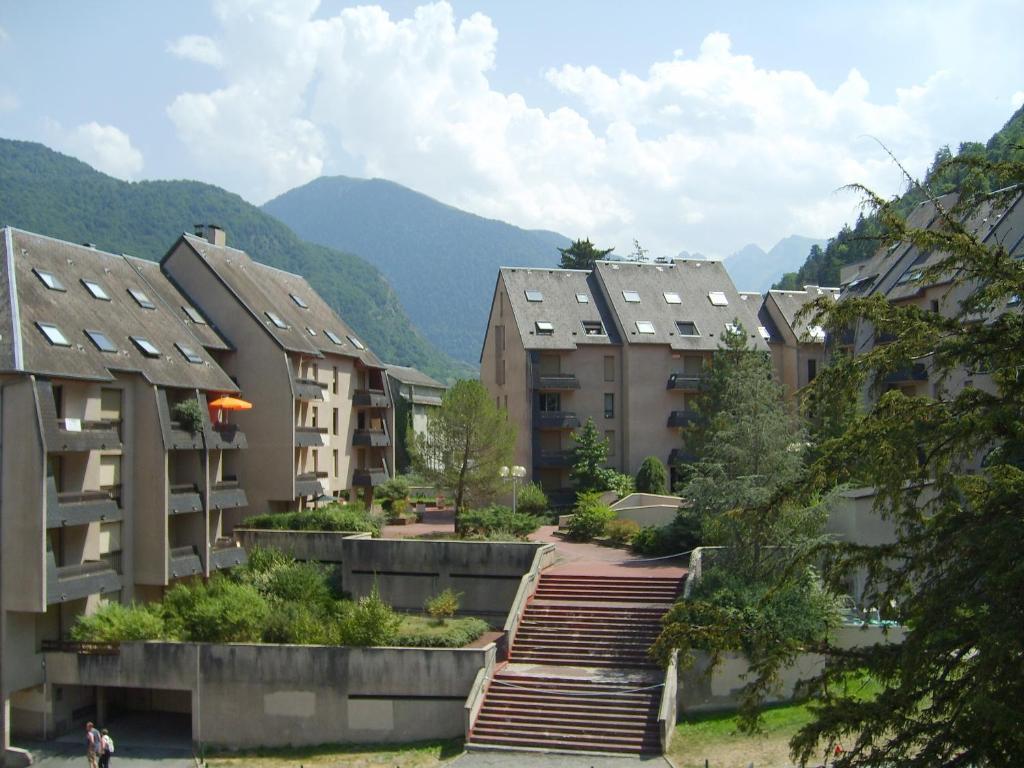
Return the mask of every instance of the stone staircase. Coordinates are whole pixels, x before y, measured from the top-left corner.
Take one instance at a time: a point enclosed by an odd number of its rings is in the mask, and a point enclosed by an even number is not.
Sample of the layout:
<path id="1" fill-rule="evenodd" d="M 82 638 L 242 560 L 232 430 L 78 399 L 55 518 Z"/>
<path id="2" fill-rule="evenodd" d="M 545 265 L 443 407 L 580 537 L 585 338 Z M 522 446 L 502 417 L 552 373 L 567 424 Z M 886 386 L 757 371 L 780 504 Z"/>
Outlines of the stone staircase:
<path id="1" fill-rule="evenodd" d="M 660 752 L 658 713 L 664 675 L 646 654 L 660 629 L 660 620 L 680 592 L 681 579 L 671 578 L 543 574 L 523 613 L 510 652 L 509 663 L 497 671 L 485 691 L 482 707 L 471 729 L 468 746 L 522 748 L 579 752 L 647 754 Z"/>

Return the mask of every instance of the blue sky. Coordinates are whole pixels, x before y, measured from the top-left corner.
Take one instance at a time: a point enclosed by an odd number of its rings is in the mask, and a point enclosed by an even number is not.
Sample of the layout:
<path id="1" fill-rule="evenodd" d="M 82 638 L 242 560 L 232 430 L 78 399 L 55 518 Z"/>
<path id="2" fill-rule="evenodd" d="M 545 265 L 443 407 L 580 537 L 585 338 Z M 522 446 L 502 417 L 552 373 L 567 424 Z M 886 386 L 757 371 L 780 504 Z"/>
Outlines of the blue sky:
<path id="1" fill-rule="evenodd" d="M 940 144 L 988 138 L 1024 100 L 1024 51 L 1016 38 L 1024 20 L 1022 2 L 697 3 L 689 2 L 392 2 L 359 7 L 337 0 L 222 0 L 211 3 L 64 2 L 0 2 L 0 136 L 43 142 L 123 179 L 195 178 L 228 188 L 256 204 L 325 173 L 392 179 L 462 208 L 524 226 L 552 229 L 629 251 L 634 237 L 656 256 L 687 250 L 723 256 L 752 241 L 766 248 L 789 233 L 825 237 L 856 214 L 856 199 L 834 191 L 845 183 L 864 182 L 889 195 L 900 190 L 900 174 L 875 140 L 882 142 L 914 173 L 922 172 Z"/>

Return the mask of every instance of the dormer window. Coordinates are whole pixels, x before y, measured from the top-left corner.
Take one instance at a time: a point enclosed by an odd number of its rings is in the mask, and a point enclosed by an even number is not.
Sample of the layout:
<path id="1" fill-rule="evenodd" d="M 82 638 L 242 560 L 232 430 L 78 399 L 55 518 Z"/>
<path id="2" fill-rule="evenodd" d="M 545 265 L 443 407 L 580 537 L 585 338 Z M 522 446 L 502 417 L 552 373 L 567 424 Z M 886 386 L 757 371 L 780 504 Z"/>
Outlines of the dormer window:
<path id="1" fill-rule="evenodd" d="M 37 327 L 52 345 L 56 346 L 71 347 L 70 343 L 59 327 L 53 324 L 40 322 L 36 322 Z M 58 290 L 64 290 L 63 288 Z"/>
<path id="2" fill-rule="evenodd" d="M 676 292 L 664 292 L 663 295 L 666 303 L 671 304 L 682 304 L 680 295 Z"/>
<path id="3" fill-rule="evenodd" d="M 585 336 L 605 336 L 606 332 L 601 321 L 585 321 L 587 320 L 581 322 Z"/>
<path id="4" fill-rule="evenodd" d="M 553 323 L 549 321 L 536 321 L 535 326 L 537 335 L 544 335 L 548 336 L 553 335 L 554 327 Z"/>
<path id="5" fill-rule="evenodd" d="M 353 336 L 347 336 L 348 340 L 359 350 L 365 350 L 364 344 L 357 338 Z"/>
<path id="6" fill-rule="evenodd" d="M 288 325 L 274 312 L 270 311 L 266 311 L 265 314 L 269 320 L 273 323 L 273 325 L 280 329 L 287 329 Z"/>
<path id="7" fill-rule="evenodd" d="M 129 338 L 142 354 L 150 358 L 159 358 L 161 353 L 149 340 L 143 337 L 131 336 Z"/>
<path id="8" fill-rule="evenodd" d="M 708 298 L 712 305 L 721 307 L 728 305 L 728 300 L 724 292 L 718 291 L 712 291 L 708 293 Z"/>
<path id="9" fill-rule="evenodd" d="M 181 307 L 191 321 L 192 320 L 195 324 L 205 325 L 208 323 L 203 316 L 193 307 L 189 305 L 185 305 Z"/>
<path id="10" fill-rule="evenodd" d="M 528 302 L 543 302 L 543 295 L 541 291 L 535 290 L 525 290 L 525 296 Z"/>
<path id="11" fill-rule="evenodd" d="M 575 295 L 578 303 L 584 304 L 589 303 L 589 298 L 588 294 L 584 293 L 576 293 Z"/>
<path id="12" fill-rule="evenodd" d="M 182 355 L 189 363 L 198 364 L 203 362 L 203 358 L 192 349 L 186 345 L 176 342 L 175 346 Z"/>
<path id="13" fill-rule="evenodd" d="M 648 335 L 653 335 L 655 332 L 655 328 L 653 322 L 639 320 L 641 321 L 636 321 L 636 328 L 638 333 Z"/>
<path id="14" fill-rule="evenodd" d="M 89 280 L 83 278 L 81 281 L 84 286 L 94 298 L 105 301 L 111 301 L 110 297 L 105 290 L 102 285 L 97 282 Z"/>
<path id="15" fill-rule="evenodd" d="M 638 292 L 633 290 L 623 290 L 622 293 L 624 301 L 628 303 L 640 303 L 641 300 Z"/>
<path id="16" fill-rule="evenodd" d="M 85 334 L 90 340 L 100 351 L 108 353 L 117 353 L 117 346 L 112 342 L 106 334 L 97 330 L 85 330 Z"/>
<path id="17" fill-rule="evenodd" d="M 155 310 L 155 305 L 143 291 L 135 288 L 127 288 L 128 292 L 140 307 L 149 310 Z"/>
<path id="18" fill-rule="evenodd" d="M 293 293 L 289 293 L 290 297 L 297 306 L 304 309 L 308 309 L 309 306 L 303 298 Z"/>
<path id="19" fill-rule="evenodd" d="M 58 277 L 51 272 L 36 268 L 33 268 L 33 272 L 37 277 L 48 289 L 65 293 L 66 289 Z"/>
<path id="20" fill-rule="evenodd" d="M 343 341 L 338 335 L 331 331 L 325 329 L 324 334 L 330 341 L 339 346 L 343 345 Z"/>

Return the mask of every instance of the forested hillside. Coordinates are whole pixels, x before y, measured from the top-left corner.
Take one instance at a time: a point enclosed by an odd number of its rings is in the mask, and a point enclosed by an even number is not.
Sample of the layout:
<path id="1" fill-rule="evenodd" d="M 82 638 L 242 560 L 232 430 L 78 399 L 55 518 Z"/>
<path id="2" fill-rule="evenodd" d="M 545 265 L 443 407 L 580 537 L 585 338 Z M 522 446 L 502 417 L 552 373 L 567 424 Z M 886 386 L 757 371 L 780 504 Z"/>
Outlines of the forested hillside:
<path id="1" fill-rule="evenodd" d="M 797 272 L 788 273 L 773 287 L 787 289 L 798 289 L 807 284 L 838 286 L 840 267 L 867 259 L 876 250 L 879 227 L 874 217 L 860 216 L 853 227 L 846 226 L 823 247 L 813 246 L 805 262 Z M 1024 106 L 1009 119 L 1011 120 L 986 143 L 966 142 L 960 144 L 955 156 L 969 158 L 978 156 L 997 163 L 1014 157 L 1019 160 L 1024 158 Z M 940 164 L 954 156 L 949 147 L 943 147 L 936 154 L 935 159 L 924 180 L 926 186 L 932 195 L 940 195 L 959 188 L 966 182 L 984 189 L 991 186 L 989 178 L 975 176 L 973 172 L 964 167 L 956 167 L 937 172 Z M 900 198 L 898 206 L 905 215 L 926 198 L 926 193 L 918 188 L 912 188 Z"/>
<path id="2" fill-rule="evenodd" d="M 266 203 L 262 208 L 280 219 L 302 237 L 320 244 L 360 254 L 384 273 L 417 327 L 444 352 L 473 365 L 477 365 L 499 266 L 556 266 L 560 260 L 557 248 L 570 244 L 568 238 L 553 232 L 529 230 L 462 211 L 388 180 L 324 176 Z"/>
<path id="3" fill-rule="evenodd" d="M 416 367 L 440 379 L 471 374 L 473 369 L 442 354 L 415 329 L 388 283 L 374 267 L 354 255 L 303 241 L 285 225 L 234 194 L 214 186 L 192 181 L 151 181 L 128 183 L 105 175 L 79 161 L 53 151 L 40 144 L 0 139 L 0 223 L 75 242 L 89 242 L 104 250 L 159 260 L 182 232 L 199 223 L 217 223 L 228 232 L 228 244 L 246 251 L 257 261 L 303 275 L 335 310 L 387 361 Z"/>

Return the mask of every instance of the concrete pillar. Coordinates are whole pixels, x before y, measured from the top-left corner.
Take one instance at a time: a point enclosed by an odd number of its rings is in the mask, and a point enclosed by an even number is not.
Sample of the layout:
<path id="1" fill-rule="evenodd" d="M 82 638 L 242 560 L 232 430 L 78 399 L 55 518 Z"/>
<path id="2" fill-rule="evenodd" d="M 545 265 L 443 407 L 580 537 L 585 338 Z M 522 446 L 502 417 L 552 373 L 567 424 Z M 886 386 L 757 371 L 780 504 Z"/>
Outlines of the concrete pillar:
<path id="1" fill-rule="evenodd" d="M 108 719 L 107 692 L 106 688 L 98 685 L 95 689 L 96 715 L 96 721 L 99 728 L 106 727 Z"/>

